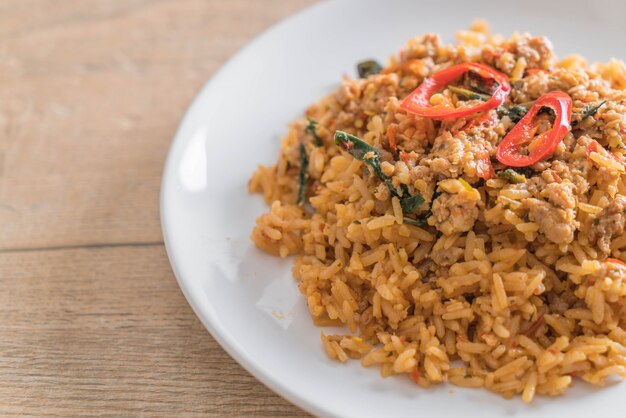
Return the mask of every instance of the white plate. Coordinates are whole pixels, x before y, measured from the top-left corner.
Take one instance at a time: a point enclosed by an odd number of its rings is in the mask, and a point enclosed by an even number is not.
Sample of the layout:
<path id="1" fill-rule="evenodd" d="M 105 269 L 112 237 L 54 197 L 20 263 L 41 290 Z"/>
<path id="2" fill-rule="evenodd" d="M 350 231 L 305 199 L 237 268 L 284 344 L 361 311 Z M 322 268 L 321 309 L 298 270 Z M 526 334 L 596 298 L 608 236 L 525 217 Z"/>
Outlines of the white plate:
<path id="1" fill-rule="evenodd" d="M 324 2 L 286 20 L 260 36 L 229 61 L 198 95 L 178 130 L 167 161 L 162 184 L 161 215 L 168 254 L 181 287 L 193 309 L 210 332 L 237 361 L 270 388 L 306 410 L 322 416 L 364 417 L 368 416 L 475 417 L 586 417 L 601 411 L 620 411 L 626 392 L 626 385 L 616 385 L 599 391 L 579 382 L 563 397 L 553 399 L 539 398 L 529 406 L 516 399 L 507 401 L 482 389 L 466 391 L 446 384 L 430 390 L 419 389 L 406 378 L 380 378 L 377 368 L 363 369 L 357 361 L 342 365 L 328 360 L 319 341 L 320 328 L 314 327 L 291 274 L 292 259 L 283 260 L 264 254 L 254 247 L 248 237 L 256 217 L 267 209 L 260 196 L 247 194 L 247 181 L 259 163 L 273 164 L 288 122 L 302 114 L 306 107 L 332 90 L 344 74 L 354 74 L 355 62 L 372 57 L 384 61 L 411 37 L 430 31 L 441 33 L 450 41 L 454 32 L 467 27 L 474 17 L 486 17 L 495 30 L 508 35 L 515 30 L 549 35 L 561 56 L 577 51 L 593 61 L 622 55 L 622 41 L 626 39 L 625 4 L 604 1 L 592 3 L 536 0 L 511 2 L 481 1 L 346 1 Z"/>

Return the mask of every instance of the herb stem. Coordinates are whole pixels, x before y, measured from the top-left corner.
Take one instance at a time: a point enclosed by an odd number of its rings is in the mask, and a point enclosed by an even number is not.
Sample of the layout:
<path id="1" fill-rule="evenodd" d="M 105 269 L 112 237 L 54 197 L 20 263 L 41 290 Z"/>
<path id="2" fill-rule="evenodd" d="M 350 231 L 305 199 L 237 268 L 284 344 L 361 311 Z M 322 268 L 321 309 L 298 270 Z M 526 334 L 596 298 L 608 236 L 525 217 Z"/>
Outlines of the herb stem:
<path id="1" fill-rule="evenodd" d="M 588 117 L 591 117 L 595 115 L 601 106 L 603 106 L 606 102 L 606 100 L 602 101 L 598 105 L 590 107 L 586 106 L 585 110 L 583 112 L 580 120 L 579 121 L 575 121 L 571 123 L 571 126 L 574 127 L 580 123 L 585 119 Z"/>
<path id="2" fill-rule="evenodd" d="M 479 100 L 488 101 L 492 97 L 485 94 L 475 92 L 471 90 L 456 86 L 450 85 L 446 87 L 452 92 L 467 99 L 474 100 Z"/>
<path id="3" fill-rule="evenodd" d="M 312 134 L 316 146 L 319 147 L 323 146 L 323 142 L 321 138 L 319 136 L 317 132 L 316 127 L 318 124 L 318 122 L 312 119 L 308 118 L 308 123 L 306 127 L 305 128 L 305 132 L 308 133 Z"/>
<path id="4" fill-rule="evenodd" d="M 299 149 L 300 153 L 300 164 L 299 175 L 298 179 L 299 185 L 297 201 L 297 206 L 302 206 L 306 198 L 307 187 L 308 177 L 307 173 L 308 167 L 308 157 L 306 153 L 306 146 L 302 142 Z"/>

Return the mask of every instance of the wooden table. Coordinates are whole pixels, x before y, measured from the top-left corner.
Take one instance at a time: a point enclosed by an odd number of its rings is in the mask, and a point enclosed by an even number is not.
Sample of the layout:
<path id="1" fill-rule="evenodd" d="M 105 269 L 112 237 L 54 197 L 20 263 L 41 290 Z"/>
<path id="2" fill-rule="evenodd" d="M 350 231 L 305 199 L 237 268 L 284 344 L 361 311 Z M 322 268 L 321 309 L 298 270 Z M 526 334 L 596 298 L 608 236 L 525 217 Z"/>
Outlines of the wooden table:
<path id="1" fill-rule="evenodd" d="M 313 2 L 309 0 L 2 0 L 0 7 L 0 295 L 0 415 L 118 415 L 171 416 L 184 415 L 299 416 L 302 412 L 266 388 L 237 364 L 217 344 L 194 315 L 178 287 L 167 259 L 160 229 L 158 200 L 162 168 L 170 142 L 183 113 L 201 86 L 233 53 L 269 25 Z"/>

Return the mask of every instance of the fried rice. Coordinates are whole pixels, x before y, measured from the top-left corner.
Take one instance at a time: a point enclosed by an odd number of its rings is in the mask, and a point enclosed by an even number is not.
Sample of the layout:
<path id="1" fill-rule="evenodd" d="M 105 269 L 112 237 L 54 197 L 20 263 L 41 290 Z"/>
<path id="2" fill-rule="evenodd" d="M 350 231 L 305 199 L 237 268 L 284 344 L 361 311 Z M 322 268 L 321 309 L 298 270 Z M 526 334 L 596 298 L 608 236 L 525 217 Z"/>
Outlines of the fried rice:
<path id="1" fill-rule="evenodd" d="M 292 122 L 274 166 L 260 166 L 249 183 L 249 191 L 261 193 L 272 208 L 258 219 L 251 238 L 258 247 L 281 258 L 296 254 L 293 270 L 315 325 L 345 327 L 344 335 L 321 333 L 321 344 L 331 358 L 343 362 L 358 358 L 363 366 L 379 366 L 382 377 L 401 373 L 423 388 L 444 382 L 463 387 L 485 387 L 508 398 L 518 394 L 528 403 L 536 395 L 561 395 L 577 378 L 600 387 L 613 378 L 626 378 L 626 253 L 626 170 L 624 164 L 626 129 L 626 67 L 619 61 L 590 65 L 580 55 L 557 60 L 548 38 L 515 33 L 508 39 L 492 33 L 482 21 L 457 34 L 456 45 L 442 43 L 439 36 L 429 33 L 411 40 L 382 70 L 361 79 L 345 78 L 337 90 L 308 109 L 304 118 Z M 437 71 L 462 62 L 482 62 L 509 77 L 512 89 L 502 108 L 525 107 L 549 91 L 563 91 L 572 98 L 572 127 L 551 156 L 517 172 L 518 179 L 503 175 L 480 179 L 478 163 L 481 153 L 487 153 L 497 174 L 509 169 L 494 158 L 497 146 L 515 124 L 514 117 L 500 108 L 487 111 L 492 124 L 472 124 L 475 115 L 439 120 L 414 115 L 400 107 L 401 100 Z M 408 222 L 399 199 L 366 164 L 336 145 L 333 138 L 337 130 L 353 134 L 381 153 L 380 171 L 397 187 L 424 198 L 414 215 L 424 223 Z M 430 97 L 430 105 L 470 106 L 478 100 L 465 100 L 447 88 Z M 592 141 L 601 145 L 589 152 Z"/>

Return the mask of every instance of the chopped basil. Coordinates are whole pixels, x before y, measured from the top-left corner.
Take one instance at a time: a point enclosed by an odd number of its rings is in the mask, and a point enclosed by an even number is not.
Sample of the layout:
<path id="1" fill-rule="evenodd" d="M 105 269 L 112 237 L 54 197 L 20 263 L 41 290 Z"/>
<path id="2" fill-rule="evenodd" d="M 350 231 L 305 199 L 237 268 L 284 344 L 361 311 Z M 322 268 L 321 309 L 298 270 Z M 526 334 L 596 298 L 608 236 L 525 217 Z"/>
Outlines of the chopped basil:
<path id="1" fill-rule="evenodd" d="M 399 198 L 404 213 L 410 214 L 414 212 L 424 201 L 423 197 L 419 194 L 411 196 L 406 185 L 401 185 L 402 194 L 399 193 L 389 177 L 382 172 L 380 158 L 380 151 L 357 137 L 342 131 L 335 131 L 335 143 L 357 160 L 361 161 L 367 164 L 378 178 L 385 183 L 392 196 Z"/>
<path id="2" fill-rule="evenodd" d="M 525 167 L 518 167 L 514 170 L 518 173 L 525 176 L 526 178 L 530 178 L 537 174 L 537 172 L 529 166 Z"/>
<path id="3" fill-rule="evenodd" d="M 517 105 L 519 106 L 513 106 L 507 109 L 507 114 L 511 120 L 515 123 L 519 122 L 524 116 L 527 112 L 528 110 L 526 107 Z"/>
<path id="4" fill-rule="evenodd" d="M 366 78 L 371 75 L 377 74 L 381 72 L 383 68 L 381 64 L 374 60 L 367 60 L 357 64 L 357 68 L 358 74 L 360 78 Z"/>
<path id="5" fill-rule="evenodd" d="M 526 177 L 522 174 L 517 173 L 515 170 L 511 169 L 505 169 L 497 174 L 499 178 L 502 178 L 507 180 L 512 183 L 517 184 L 526 182 Z"/>
<path id="6" fill-rule="evenodd" d="M 300 161 L 299 178 L 298 176 L 299 184 L 299 188 L 298 192 L 297 205 L 302 206 L 306 199 L 307 186 L 308 178 L 307 172 L 308 166 L 308 158 L 305 146 L 302 142 L 300 145 Z"/>
<path id="7" fill-rule="evenodd" d="M 424 202 L 424 198 L 420 194 L 416 194 L 416 195 L 404 198 L 400 201 L 402 209 L 403 209 L 403 213 L 407 214 L 411 214 L 415 212 Z"/>
<path id="8" fill-rule="evenodd" d="M 432 203 L 435 199 L 441 195 L 441 193 L 435 189 L 432 198 L 431 203 L 431 207 L 422 215 L 419 218 L 415 219 L 404 217 L 403 223 L 416 226 L 422 226 L 427 224 L 428 218 L 432 216 Z"/>
<path id="9" fill-rule="evenodd" d="M 393 196 L 400 197 L 397 191 L 393 185 L 390 178 L 383 173 L 381 169 L 380 155 L 380 151 L 357 137 L 342 131 L 335 131 L 335 143 L 356 159 L 365 163 L 371 168 L 378 178 L 384 182 Z"/>
<path id="10" fill-rule="evenodd" d="M 318 122 L 314 120 L 309 118 L 308 123 L 305 129 L 305 132 L 308 133 L 312 134 L 316 146 L 320 147 L 324 144 L 323 143 L 321 139 L 317 133 L 316 127 L 318 124 Z"/>

